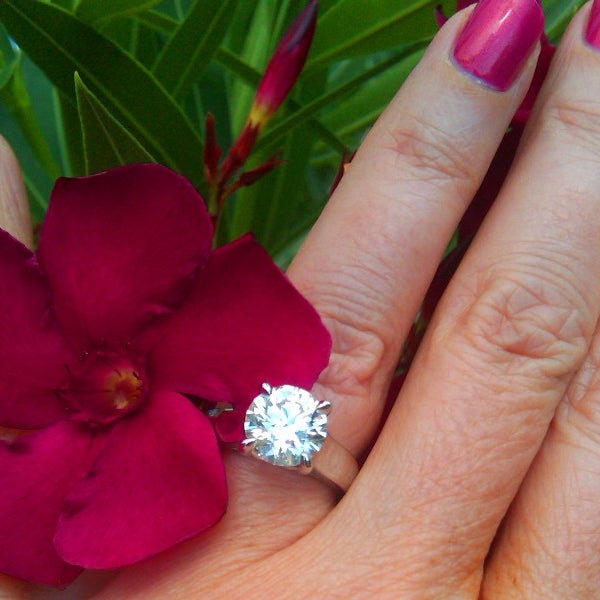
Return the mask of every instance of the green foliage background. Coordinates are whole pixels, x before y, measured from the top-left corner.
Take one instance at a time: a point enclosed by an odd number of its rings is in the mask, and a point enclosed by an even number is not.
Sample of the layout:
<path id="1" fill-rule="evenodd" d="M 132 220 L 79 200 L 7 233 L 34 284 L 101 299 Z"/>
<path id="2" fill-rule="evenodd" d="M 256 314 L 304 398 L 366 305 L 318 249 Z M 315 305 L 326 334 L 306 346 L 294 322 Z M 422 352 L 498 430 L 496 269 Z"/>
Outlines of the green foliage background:
<path id="1" fill-rule="evenodd" d="M 295 0 L 1 0 L 0 11 L 0 132 L 9 140 L 22 163 L 36 223 L 42 221 L 55 177 L 81 175 L 124 163 L 155 160 L 186 174 L 202 192 L 204 185 L 202 158 L 205 114 L 210 110 L 216 117 L 220 143 L 227 150 L 244 125 L 260 75 L 282 35 L 305 3 Z M 286 162 L 256 185 L 240 190 L 229 204 L 218 234 L 220 244 L 252 230 L 282 266 L 287 264 L 322 209 L 345 149 L 354 149 L 417 62 L 437 29 L 433 13 L 438 0 L 321 0 L 314 43 L 306 67 L 291 96 L 259 140 L 249 166 L 258 165 L 278 148 Z M 545 0 L 549 38 L 557 42 L 582 0 Z M 454 0 L 442 2 L 447 15 L 453 12 Z"/>

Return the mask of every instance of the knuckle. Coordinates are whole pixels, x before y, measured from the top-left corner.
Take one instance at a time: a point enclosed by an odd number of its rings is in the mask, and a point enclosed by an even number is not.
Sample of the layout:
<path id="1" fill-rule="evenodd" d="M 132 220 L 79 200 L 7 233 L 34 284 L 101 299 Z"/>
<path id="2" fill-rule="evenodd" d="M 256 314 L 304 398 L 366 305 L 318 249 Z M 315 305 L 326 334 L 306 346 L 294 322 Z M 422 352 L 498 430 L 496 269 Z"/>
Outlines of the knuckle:
<path id="1" fill-rule="evenodd" d="M 485 360 L 487 366 L 500 369 L 504 375 L 512 373 L 543 381 L 547 384 L 557 380 L 562 380 L 573 373 L 583 361 L 590 336 L 590 318 L 583 299 L 575 290 L 572 281 L 565 280 L 566 273 L 559 274 L 558 270 L 540 269 L 540 264 L 532 265 L 530 260 L 525 260 L 509 269 L 476 277 L 477 281 L 471 299 L 459 320 L 463 339 Z"/>
<path id="2" fill-rule="evenodd" d="M 338 274 L 326 277 L 312 291 L 313 301 L 327 324 L 334 341 L 330 364 L 321 377 L 320 382 L 338 393 L 359 398 L 367 397 L 372 380 L 379 371 L 387 354 L 390 323 L 385 322 L 386 307 L 382 305 L 382 294 L 375 283 L 373 274 L 363 277 L 359 273 L 353 272 L 346 275 Z"/>
<path id="3" fill-rule="evenodd" d="M 458 184 L 466 182 L 471 183 L 479 179 L 473 167 L 473 161 L 468 152 L 468 144 L 455 132 L 449 132 L 434 124 L 415 115 L 411 115 L 409 119 L 403 119 L 403 125 L 387 131 L 389 143 L 388 148 L 392 151 L 396 168 L 401 167 L 403 173 L 413 174 L 416 179 L 429 181 L 434 183 L 442 181 L 446 184 L 450 180 Z"/>

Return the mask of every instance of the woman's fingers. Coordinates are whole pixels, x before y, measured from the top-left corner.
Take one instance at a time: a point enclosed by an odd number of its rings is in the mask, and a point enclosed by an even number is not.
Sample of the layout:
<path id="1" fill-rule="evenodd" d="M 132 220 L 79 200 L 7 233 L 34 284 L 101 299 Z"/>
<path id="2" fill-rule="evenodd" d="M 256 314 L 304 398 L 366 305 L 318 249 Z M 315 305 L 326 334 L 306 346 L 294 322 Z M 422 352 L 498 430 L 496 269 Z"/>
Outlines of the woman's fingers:
<path id="1" fill-rule="evenodd" d="M 539 36 L 543 25 L 543 15 L 535 0 L 518 3 L 516 10 L 508 0 L 497 1 L 483 28 L 467 30 L 456 53 L 462 65 L 452 59 L 454 43 L 472 9 L 460 13 L 443 27 L 421 62 L 369 134 L 288 273 L 322 315 L 335 339 L 331 364 L 319 381 L 318 393 L 333 403 L 332 435 L 356 454 L 369 442 L 379 418 L 387 385 L 408 331 L 440 259 L 463 212 L 477 190 L 511 118 L 527 90 L 535 64 Z M 504 34 L 493 38 L 499 25 Z M 485 85 L 473 75 L 489 80 Z M 517 43 L 510 39 L 517 32 Z"/>
<path id="2" fill-rule="evenodd" d="M 331 539 L 343 532 L 337 560 L 374 567 L 369 557 L 379 556 L 390 569 L 375 566 L 395 598 L 411 590 L 434 597 L 477 596 L 485 558 L 498 527 L 544 439 L 556 407 L 585 356 L 600 314 L 600 95 L 600 57 L 582 41 L 588 14 L 587 8 L 575 18 L 563 42 L 513 168 L 492 211 L 450 285 L 385 428 L 351 492 L 315 533 Z M 535 516 L 521 513 L 521 532 Z M 556 523 L 545 522 L 545 531 L 556 532 Z M 499 557 L 498 569 L 506 568 Z M 555 486 L 563 482 L 554 475 Z"/>
<path id="3" fill-rule="evenodd" d="M 20 167 L 11 148 L 2 136 L 0 136 L 0 226 L 29 247 L 33 247 L 33 235 L 27 195 Z"/>
<path id="4" fill-rule="evenodd" d="M 598 509 L 600 502 L 600 329 L 597 328 L 591 348 L 584 364 L 570 385 L 558 408 L 545 441 L 506 519 L 489 560 L 484 583 L 485 597 L 540 597 L 547 598 L 598 598 L 600 588 L 600 513 Z M 589 194 L 589 202 L 595 213 L 599 212 L 600 196 L 600 64 L 600 3 L 596 2 L 596 20 L 589 20 L 589 10 L 582 11 L 560 55 L 559 67 L 554 74 L 554 84 L 547 94 L 547 105 L 559 106 L 566 126 L 576 133 L 585 149 L 584 155 L 569 149 L 567 161 L 572 162 L 575 157 L 598 179 L 590 186 L 583 185 L 577 192 Z M 593 233 L 582 229 L 582 242 L 589 242 L 590 259 L 599 262 L 591 236 L 598 237 L 598 231 Z M 584 43 L 582 32 L 587 26 L 597 34 L 592 40 L 597 47 Z M 578 178 L 574 169 L 572 178 Z"/>

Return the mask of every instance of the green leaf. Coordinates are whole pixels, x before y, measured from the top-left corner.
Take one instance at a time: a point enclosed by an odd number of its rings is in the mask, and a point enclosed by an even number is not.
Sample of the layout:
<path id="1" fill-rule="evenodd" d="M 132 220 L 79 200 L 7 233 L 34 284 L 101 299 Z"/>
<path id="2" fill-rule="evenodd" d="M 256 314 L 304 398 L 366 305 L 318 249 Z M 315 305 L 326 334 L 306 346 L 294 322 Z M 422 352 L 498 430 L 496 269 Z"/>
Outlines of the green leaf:
<path id="1" fill-rule="evenodd" d="M 159 32 L 168 33 L 172 33 L 178 28 L 178 21 L 167 15 L 156 11 L 149 10 L 137 15 L 137 20 L 147 26 Z"/>
<path id="2" fill-rule="evenodd" d="M 227 31 L 236 9 L 239 0 L 196 0 L 185 17 L 167 43 L 158 58 L 153 68 L 154 75 L 174 97 L 180 99 L 184 97 L 191 87 L 197 80 L 214 55 Z"/>
<path id="3" fill-rule="evenodd" d="M 323 122 L 329 129 L 334 131 L 352 147 L 356 144 L 353 135 L 362 133 L 366 128 L 370 127 L 383 111 L 421 58 L 424 51 L 420 50 L 399 61 L 377 77 L 370 80 L 353 92 L 351 96 L 343 101 L 343 111 L 332 105 L 322 117 Z"/>
<path id="4" fill-rule="evenodd" d="M 577 11 L 585 2 L 585 0 L 545 0 L 543 4 L 546 17 L 546 30 L 548 35 L 551 40 L 558 41 L 573 17 Z"/>
<path id="5" fill-rule="evenodd" d="M 73 9 L 74 1 L 76 0 L 50 0 L 52 3 L 63 8 L 64 8 L 69 11 Z"/>
<path id="6" fill-rule="evenodd" d="M 96 26 L 115 18 L 134 15 L 150 8 L 159 3 L 162 0 L 111 0 L 108 2 L 105 0 L 79 0 L 75 8 L 75 13 L 78 18 L 85 22 Z"/>
<path id="7" fill-rule="evenodd" d="M 401 60 L 425 47 L 430 40 L 426 39 L 415 43 L 408 46 L 401 52 L 364 71 L 344 84 L 330 90 L 302 107 L 284 119 L 280 121 L 263 136 L 256 145 L 256 150 L 273 146 L 292 129 L 304 123 L 316 114 L 321 109 L 337 102 L 364 84 L 395 65 Z"/>
<path id="8" fill-rule="evenodd" d="M 91 91 L 115 118 L 160 162 L 187 176 L 197 186 L 203 186 L 203 171 L 201 167 L 203 144 L 198 134 L 181 108 L 156 80 L 148 70 L 117 46 L 67 12 L 51 5 L 30 0 L 4 0 L 0 5 L 0 17 L 16 41 L 43 70 L 52 82 L 63 92 L 74 99 L 73 73 L 78 71 Z"/>
<path id="9" fill-rule="evenodd" d="M 327 64 L 333 61 L 393 48 L 405 45 L 433 34 L 438 30 L 434 17 L 434 10 L 437 0 L 340 0 L 319 20 L 307 69 Z"/>
<path id="10" fill-rule="evenodd" d="M 33 224 L 38 224 L 42 223 L 46 214 L 48 207 L 48 203 L 43 196 L 33 180 L 24 172 L 23 176 L 27 191 L 28 192 L 29 202 Z"/>
<path id="11" fill-rule="evenodd" d="M 77 73 L 75 73 L 75 84 L 87 175 L 125 164 L 155 162 L 153 158 L 142 146 L 109 112 L 98 99 L 85 85 Z"/>
<path id="12" fill-rule="evenodd" d="M 33 108 L 33 103 L 24 79 L 22 67 L 22 53 L 13 51 L 4 29 L 0 27 L 0 56 L 2 64 L 0 66 L 0 98 L 19 126 L 39 163 L 53 180 L 60 175 L 60 169 L 56 161 Z"/>
<path id="13" fill-rule="evenodd" d="M 57 126 L 59 146 L 62 161 L 64 166 L 63 171 L 65 175 L 73 177 L 83 176 L 86 172 L 81 130 L 78 112 L 76 107 L 58 88 L 53 88 L 54 94 L 54 99 L 55 117 Z"/>

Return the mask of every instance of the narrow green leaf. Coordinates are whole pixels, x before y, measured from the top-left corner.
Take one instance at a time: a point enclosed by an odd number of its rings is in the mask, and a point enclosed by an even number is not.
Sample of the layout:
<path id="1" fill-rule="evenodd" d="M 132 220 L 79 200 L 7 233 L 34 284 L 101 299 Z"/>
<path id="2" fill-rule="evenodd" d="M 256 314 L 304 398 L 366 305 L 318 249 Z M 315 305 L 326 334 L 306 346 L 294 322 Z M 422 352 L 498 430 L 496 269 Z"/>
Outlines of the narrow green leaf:
<path id="1" fill-rule="evenodd" d="M 45 199 L 33 180 L 24 172 L 23 176 L 28 194 L 32 220 L 34 225 L 42 223 L 45 217 L 48 207 L 48 201 Z"/>
<path id="2" fill-rule="evenodd" d="M 368 53 L 380 51 L 405 45 L 433 34 L 438 30 L 434 17 L 434 10 L 437 0 L 407 0 L 400 2 L 396 0 L 340 0 L 319 20 L 307 70 L 327 64 L 333 61 Z"/>
<path id="3" fill-rule="evenodd" d="M 315 221 L 313 220 L 310 226 L 300 234 L 289 242 L 288 244 L 284 245 L 280 251 L 275 251 L 271 250 L 274 260 L 279 267 L 283 270 L 286 271 L 305 240 L 307 235 Z"/>
<path id="4" fill-rule="evenodd" d="M 235 12 L 239 0 L 196 0 L 185 17 L 167 43 L 158 58 L 153 68 L 154 75 L 172 95 L 179 99 L 183 98 L 201 74 L 212 58 L 221 43 Z"/>
<path id="5" fill-rule="evenodd" d="M 322 119 L 324 124 L 344 140 L 358 132 L 362 132 L 374 122 L 389 103 L 394 95 L 419 61 L 424 51 L 420 50 L 399 61 L 377 77 L 370 80 L 353 92 L 351 96 L 345 99 L 341 107 L 331 105 L 323 115 Z"/>
<path id="6" fill-rule="evenodd" d="M 554 41 L 558 41 L 562 35 L 574 15 L 585 2 L 585 0 L 545 0 L 543 4 L 546 17 L 546 30 L 550 39 Z"/>
<path id="7" fill-rule="evenodd" d="M 161 0 L 111 0 L 108 2 L 105 0 L 79 0 L 75 8 L 75 13 L 78 18 L 85 22 L 93 25 L 97 25 L 115 18 L 130 16 L 146 10 L 158 4 Z"/>
<path id="8" fill-rule="evenodd" d="M 257 151 L 274 145 L 291 130 L 304 123 L 318 112 L 322 108 L 340 101 L 344 97 L 350 94 L 364 84 L 395 65 L 401 60 L 425 47 L 430 40 L 428 39 L 411 44 L 397 54 L 364 71 L 344 84 L 330 90 L 297 110 L 286 118 L 281 120 L 264 135 L 260 139 L 255 147 Z"/>
<path id="9" fill-rule="evenodd" d="M 216 55 L 216 60 L 228 69 L 233 74 L 239 78 L 248 86 L 252 88 L 256 88 L 260 82 L 261 74 L 258 70 L 250 65 L 240 57 L 224 48 L 220 48 Z"/>
<path id="10" fill-rule="evenodd" d="M 54 96 L 55 114 L 61 157 L 63 164 L 63 173 L 68 176 L 75 177 L 85 175 L 86 171 L 81 131 L 78 112 L 76 107 L 66 95 L 56 88 L 53 88 L 54 92 Z"/>
<path id="11" fill-rule="evenodd" d="M 180 107 L 156 80 L 148 70 L 117 46 L 67 12 L 51 5 L 30 0 L 4 0 L 0 5 L 0 17 L 16 41 L 43 70 L 52 82 L 67 95 L 74 99 L 73 72 L 78 71 L 90 89 L 117 120 L 160 162 L 187 176 L 199 187 L 203 184 L 202 160 L 203 145 L 198 133 Z"/>
<path id="12" fill-rule="evenodd" d="M 283 152 L 285 163 L 277 170 L 274 185 L 270 194 L 264 195 L 259 199 L 258 210 L 252 228 L 270 253 L 279 242 L 285 231 L 292 230 L 307 215 L 314 217 L 319 214 L 323 204 L 312 199 L 306 180 L 306 175 L 315 136 L 298 129 L 288 136 Z"/>
<path id="13" fill-rule="evenodd" d="M 277 11 L 277 18 L 272 30 L 271 39 L 271 44 L 275 47 L 281 40 L 284 36 L 287 28 L 291 26 L 292 19 L 289 17 L 298 16 L 296 15 L 290 15 L 290 10 L 291 0 L 281 0 L 280 5 Z"/>
<path id="14" fill-rule="evenodd" d="M 74 1 L 76 0 L 51 0 L 52 3 L 68 10 L 72 10 L 73 9 Z"/>
<path id="15" fill-rule="evenodd" d="M 259 84 L 261 73 L 237 55 L 224 47 L 219 47 L 215 55 L 215 59 L 230 72 L 251 88 L 250 96 Z M 177 26 L 177 21 L 156 11 L 148 11 L 139 15 L 137 20 L 158 31 L 169 33 L 175 30 Z M 319 135 L 320 139 L 338 153 L 342 153 L 346 150 L 346 146 L 343 142 L 331 129 L 326 127 L 318 119 L 312 118 L 308 121 L 310 126 Z M 289 99 L 286 104 L 293 110 L 297 110 L 301 107 L 295 100 Z"/>
<path id="16" fill-rule="evenodd" d="M 23 76 L 21 55 L 20 51 L 7 58 L 7 52 L 2 50 L 0 44 L 0 54 L 4 63 L 0 69 L 0 98 L 21 129 L 35 156 L 44 170 L 54 179 L 60 176 L 60 169 L 34 111 L 33 103 Z M 0 34 L 4 36 L 3 29 Z"/>
<path id="17" fill-rule="evenodd" d="M 178 21 L 167 15 L 156 11 L 149 10 L 139 14 L 136 18 L 140 22 L 156 31 L 171 34 L 178 28 Z"/>
<path id="18" fill-rule="evenodd" d="M 77 73 L 75 73 L 75 84 L 87 174 L 95 173 L 125 164 L 155 162 L 153 158 L 142 146 L 109 112 L 98 99 L 85 85 Z"/>

